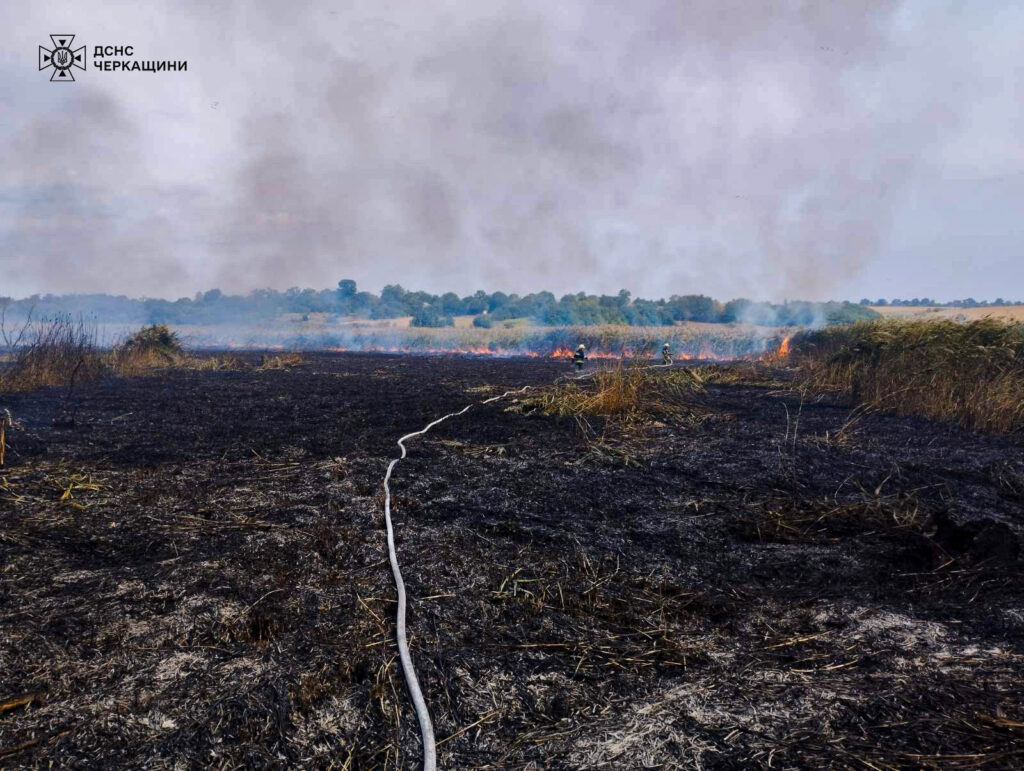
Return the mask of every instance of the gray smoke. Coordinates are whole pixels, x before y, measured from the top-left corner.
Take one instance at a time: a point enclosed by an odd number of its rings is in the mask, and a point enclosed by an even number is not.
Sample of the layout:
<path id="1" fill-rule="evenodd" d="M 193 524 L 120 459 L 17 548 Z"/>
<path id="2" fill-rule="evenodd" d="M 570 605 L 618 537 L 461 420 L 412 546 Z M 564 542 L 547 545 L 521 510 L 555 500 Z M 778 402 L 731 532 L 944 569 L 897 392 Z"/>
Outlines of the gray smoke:
<path id="1" fill-rule="evenodd" d="M 131 19 L 99 24 L 112 13 L 96 0 L 76 5 L 84 44 L 144 41 L 152 56 L 190 59 L 188 74 L 135 76 L 88 72 L 56 98 L 32 71 L 7 88 L 6 103 L 22 116 L 1 129 L 5 291 L 112 291 L 167 296 L 218 286 L 227 291 L 296 285 L 323 287 L 349 276 L 372 288 L 395 282 L 432 291 L 488 289 L 614 292 L 624 286 L 645 297 L 694 292 L 733 296 L 817 298 L 845 293 L 866 267 L 885 259 L 895 221 L 923 179 L 931 179 L 978 109 L 970 88 L 988 74 L 957 61 L 947 45 L 972 19 L 953 10 L 937 16 L 919 3 L 847 3 L 639 0 L 627 4 L 597 0 L 420 3 L 416 1 L 157 3 L 162 35 Z M 17 46 L 32 46 L 55 22 L 17 1 L 0 19 L 23 12 Z M 987 120 L 1020 119 L 1021 107 L 1011 92 L 999 97 Z M 941 294 L 912 284 L 883 293 Z M 947 293 L 959 294 L 963 281 L 950 280 Z"/>

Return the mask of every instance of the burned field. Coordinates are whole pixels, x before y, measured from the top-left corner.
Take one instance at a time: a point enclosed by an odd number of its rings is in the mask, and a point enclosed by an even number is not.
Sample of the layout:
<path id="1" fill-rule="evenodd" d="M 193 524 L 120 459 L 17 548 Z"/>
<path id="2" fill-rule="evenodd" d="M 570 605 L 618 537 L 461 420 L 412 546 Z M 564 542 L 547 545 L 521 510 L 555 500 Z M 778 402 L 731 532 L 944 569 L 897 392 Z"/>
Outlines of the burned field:
<path id="1" fill-rule="evenodd" d="M 1019 437 L 977 434 L 921 419 L 852 414 L 844 405 L 796 395 L 783 372 L 710 376 L 690 415 L 629 426 L 545 416 L 528 402 L 510 399 L 474 409 L 415 440 L 392 481 L 399 554 L 410 593 L 409 640 L 436 727 L 440 765 L 451 768 L 836 767 L 1012 768 L 1024 764 L 1024 612 L 1024 448 Z M 311 357 L 294 370 L 180 371 L 80 385 L 71 396 L 56 387 L 4 398 L 14 417 L 0 489 L 0 765 L 75 767 L 416 767 L 420 737 L 396 661 L 393 588 L 383 533 L 381 479 L 398 437 L 466 404 L 523 384 L 549 385 L 568 365 L 549 361 L 340 355 Z"/>

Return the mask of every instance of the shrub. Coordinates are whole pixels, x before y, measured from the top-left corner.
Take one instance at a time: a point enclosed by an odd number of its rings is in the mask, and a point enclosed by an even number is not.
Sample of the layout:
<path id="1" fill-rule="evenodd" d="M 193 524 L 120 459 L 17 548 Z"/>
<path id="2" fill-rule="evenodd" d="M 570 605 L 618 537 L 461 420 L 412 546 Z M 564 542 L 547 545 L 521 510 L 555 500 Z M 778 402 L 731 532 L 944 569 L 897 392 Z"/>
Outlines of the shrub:
<path id="1" fill-rule="evenodd" d="M 409 325 L 413 327 L 419 327 L 434 328 L 454 326 L 454 321 L 451 316 L 443 315 L 435 308 L 431 307 L 425 307 L 414 314 Z"/>
<path id="2" fill-rule="evenodd" d="M 479 315 L 473 318 L 473 327 L 488 329 L 492 327 L 494 323 L 493 319 L 488 315 Z"/>
<path id="3" fill-rule="evenodd" d="M 153 324 L 142 328 L 130 336 L 123 344 L 123 348 L 137 350 L 148 350 L 169 354 L 181 353 L 182 347 L 179 336 L 166 325 L 162 324 Z"/>
<path id="4" fill-rule="evenodd" d="M 185 366 L 191 360 L 183 351 L 179 337 L 166 325 L 154 324 L 142 328 L 131 335 L 110 352 L 109 361 L 113 370 L 120 375 L 136 375 L 155 368 L 171 366 Z"/>

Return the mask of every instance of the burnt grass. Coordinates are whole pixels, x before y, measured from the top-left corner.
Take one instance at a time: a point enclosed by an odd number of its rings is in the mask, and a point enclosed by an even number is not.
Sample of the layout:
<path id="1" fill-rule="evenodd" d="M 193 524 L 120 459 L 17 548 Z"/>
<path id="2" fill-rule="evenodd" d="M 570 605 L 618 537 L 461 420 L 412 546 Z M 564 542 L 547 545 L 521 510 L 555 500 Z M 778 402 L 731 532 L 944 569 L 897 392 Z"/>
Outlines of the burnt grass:
<path id="1" fill-rule="evenodd" d="M 1020 556 L 1024 525 L 1024 448 L 1020 437 L 975 434 L 923 420 L 869 414 L 854 420 L 843 404 L 798 396 L 780 371 L 763 381 L 713 385 L 694 399 L 703 417 L 627 427 L 543 416 L 515 398 L 474 409 L 414 441 L 393 482 L 398 548 L 410 594 L 410 642 L 436 726 L 441 766 L 449 768 L 837 767 L 1012 768 L 1024 764 L 1024 597 Z M 394 589 L 386 560 L 381 481 L 398 437 L 466 404 L 523 384 L 547 384 L 566 370 L 563 362 L 314 354 L 292 371 L 179 371 L 2 397 L 19 425 L 9 431 L 0 501 L 0 767 L 329 767 L 351 769 L 418 766 L 419 733 L 399 671 L 393 634 Z"/>

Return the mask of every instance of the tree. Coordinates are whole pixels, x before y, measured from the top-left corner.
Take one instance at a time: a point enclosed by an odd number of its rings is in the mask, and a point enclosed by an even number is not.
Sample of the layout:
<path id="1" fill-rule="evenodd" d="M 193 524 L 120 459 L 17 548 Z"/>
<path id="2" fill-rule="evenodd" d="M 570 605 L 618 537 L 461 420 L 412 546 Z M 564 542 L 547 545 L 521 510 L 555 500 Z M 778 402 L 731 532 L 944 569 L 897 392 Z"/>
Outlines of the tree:
<path id="1" fill-rule="evenodd" d="M 711 322 L 719 320 L 712 298 L 701 295 L 687 295 L 683 296 L 673 295 L 665 305 L 665 311 L 671 321 L 696 321 Z"/>
<path id="2" fill-rule="evenodd" d="M 439 327 L 454 326 L 454 321 L 452 317 L 444 315 L 438 312 L 437 308 L 432 306 L 428 306 L 419 310 L 413 317 L 410 323 L 412 327 Z"/>
<path id="3" fill-rule="evenodd" d="M 727 323 L 739 321 L 743 318 L 747 311 L 753 304 L 751 300 L 743 298 L 738 298 L 727 302 L 723 308 L 721 316 L 722 321 Z"/>
<path id="4" fill-rule="evenodd" d="M 462 309 L 462 302 L 456 293 L 452 292 L 448 292 L 440 297 L 440 309 L 443 314 L 450 315 L 456 315 L 460 313 Z"/>
<path id="5" fill-rule="evenodd" d="M 497 291 L 490 295 L 487 308 L 489 312 L 493 313 L 497 310 L 507 305 L 509 301 L 509 296 L 503 292 Z"/>
<path id="6" fill-rule="evenodd" d="M 370 292 L 360 291 L 351 300 L 349 307 L 349 311 L 355 315 L 360 316 L 371 315 L 379 301 L 377 297 Z"/>
<path id="7" fill-rule="evenodd" d="M 462 308 L 465 313 L 474 315 L 479 314 L 488 309 L 488 297 L 486 293 L 481 290 L 479 290 L 471 296 L 463 298 L 462 303 Z"/>

